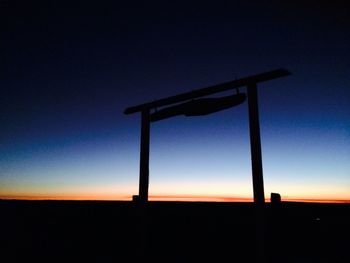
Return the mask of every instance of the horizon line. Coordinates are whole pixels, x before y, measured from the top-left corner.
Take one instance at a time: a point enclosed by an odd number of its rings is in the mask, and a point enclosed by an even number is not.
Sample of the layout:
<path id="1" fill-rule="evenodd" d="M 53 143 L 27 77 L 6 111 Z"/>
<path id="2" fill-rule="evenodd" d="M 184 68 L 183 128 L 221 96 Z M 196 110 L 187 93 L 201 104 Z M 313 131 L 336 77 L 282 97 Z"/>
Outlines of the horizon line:
<path id="1" fill-rule="evenodd" d="M 185 195 L 149 195 L 149 202 L 155 201 L 182 202 L 216 202 L 239 203 L 243 202 L 248 203 L 253 203 L 253 197 L 212 196 Z M 4 196 L 0 196 L 0 200 L 8 200 L 47 201 L 132 201 L 132 196 L 126 195 L 128 196 L 108 197 L 101 197 L 95 198 L 91 196 L 49 196 L 9 195 Z M 315 203 L 339 203 L 350 204 L 350 199 L 316 198 L 298 198 L 285 196 L 281 198 L 281 202 L 292 202 Z M 265 202 L 270 203 L 271 201 L 269 197 L 265 198 Z"/>

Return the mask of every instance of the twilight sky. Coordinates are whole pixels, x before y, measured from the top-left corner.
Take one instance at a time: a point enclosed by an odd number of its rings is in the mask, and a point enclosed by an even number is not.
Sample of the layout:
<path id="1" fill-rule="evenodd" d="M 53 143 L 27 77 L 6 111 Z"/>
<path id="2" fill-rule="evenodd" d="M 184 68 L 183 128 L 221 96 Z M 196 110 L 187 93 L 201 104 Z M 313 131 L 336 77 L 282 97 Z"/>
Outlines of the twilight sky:
<path id="1" fill-rule="evenodd" d="M 188 91 L 283 67 L 291 71 L 293 75 L 258 85 L 263 163 L 266 198 L 272 192 L 279 192 L 283 198 L 300 199 L 350 200 L 350 24 L 348 1 L 313 1 L 300 5 L 292 1 L 198 1 L 174 1 L 173 5 L 164 1 L 138 1 L 122 4 L 118 1 L 5 1 L 0 1 L 1 55 L 0 140 L 0 198 L 112 199 L 129 200 L 138 190 L 140 115 L 123 115 L 123 110 L 127 107 Z M 194 118 L 178 117 L 151 124 L 150 194 L 155 199 L 230 200 L 252 198 L 252 192 L 247 103 L 209 116 Z"/>

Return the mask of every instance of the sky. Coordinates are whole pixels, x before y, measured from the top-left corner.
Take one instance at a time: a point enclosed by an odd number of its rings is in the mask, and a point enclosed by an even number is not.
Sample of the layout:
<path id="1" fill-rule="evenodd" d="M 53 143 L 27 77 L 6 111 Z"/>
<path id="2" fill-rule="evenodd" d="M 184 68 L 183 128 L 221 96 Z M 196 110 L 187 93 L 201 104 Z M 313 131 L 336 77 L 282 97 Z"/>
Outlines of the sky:
<path id="1" fill-rule="evenodd" d="M 259 84 L 258 88 L 265 195 L 267 199 L 272 191 L 280 193 L 283 200 L 317 200 L 321 201 L 350 200 L 350 23 L 347 1 L 309 1 L 301 4 L 296 1 L 157 1 L 67 1 L 31 1 L 1 0 L 0 5 L 0 21 L 1 35 L 0 48 L 1 64 L 0 85 L 1 89 L 0 106 L 0 198 L 41 199 L 69 199 L 130 200 L 138 191 L 140 123 L 140 114 L 124 115 L 123 111 L 128 107 L 208 86 L 280 68 L 288 69 L 293 75 Z M 150 166 L 150 200 L 249 201 L 253 198 L 247 103 L 236 107 L 203 117 L 176 117 L 151 124 Z"/>

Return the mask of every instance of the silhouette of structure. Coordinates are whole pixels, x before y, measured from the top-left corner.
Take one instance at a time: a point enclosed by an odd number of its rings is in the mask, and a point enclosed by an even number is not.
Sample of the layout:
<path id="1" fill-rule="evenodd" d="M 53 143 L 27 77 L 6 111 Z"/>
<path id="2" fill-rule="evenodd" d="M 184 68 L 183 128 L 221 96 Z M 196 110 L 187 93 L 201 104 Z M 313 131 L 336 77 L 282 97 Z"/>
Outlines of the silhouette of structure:
<path id="1" fill-rule="evenodd" d="M 150 123 L 179 115 L 194 116 L 206 115 L 238 105 L 244 102 L 248 98 L 249 121 L 253 186 L 254 202 L 257 207 L 262 207 L 265 202 L 262 162 L 260 132 L 257 84 L 258 83 L 290 75 L 291 73 L 284 69 L 279 69 L 267 72 L 216 85 L 173 96 L 127 108 L 124 112 L 126 114 L 141 113 L 141 131 L 140 162 L 139 195 L 132 198 L 143 204 L 148 201 L 149 176 L 149 158 L 150 136 Z M 226 91 L 236 88 L 237 94 L 230 96 L 215 98 L 198 98 Z M 240 87 L 247 87 L 247 96 L 243 93 L 238 93 Z M 158 110 L 161 106 L 166 108 Z M 167 107 L 169 104 L 174 106 Z M 151 113 L 152 109 L 156 111 Z"/>
<path id="2" fill-rule="evenodd" d="M 220 84 L 165 98 L 151 102 L 127 108 L 123 113 L 128 114 L 139 112 L 141 113 L 141 132 L 140 161 L 139 196 L 133 196 L 133 200 L 141 205 L 147 203 L 148 199 L 149 177 L 149 158 L 150 136 L 150 123 L 179 115 L 192 116 L 197 116 L 206 115 L 238 105 L 244 102 L 248 98 L 249 125 L 250 135 L 251 157 L 254 201 L 255 207 L 256 244 L 255 252 L 256 262 L 265 262 L 265 257 L 264 246 L 265 236 L 264 234 L 265 230 L 264 223 L 265 225 L 264 207 L 265 201 L 262 162 L 258 100 L 257 83 L 266 81 L 290 75 L 291 73 L 283 68 Z M 221 92 L 227 91 L 232 89 L 237 89 L 237 94 L 229 96 L 217 98 L 199 98 Z M 240 87 L 247 87 L 247 95 L 238 92 Z M 161 106 L 166 108 L 158 110 Z M 146 219 L 140 222 L 145 223 Z M 172 105 L 168 107 L 165 106 Z"/>

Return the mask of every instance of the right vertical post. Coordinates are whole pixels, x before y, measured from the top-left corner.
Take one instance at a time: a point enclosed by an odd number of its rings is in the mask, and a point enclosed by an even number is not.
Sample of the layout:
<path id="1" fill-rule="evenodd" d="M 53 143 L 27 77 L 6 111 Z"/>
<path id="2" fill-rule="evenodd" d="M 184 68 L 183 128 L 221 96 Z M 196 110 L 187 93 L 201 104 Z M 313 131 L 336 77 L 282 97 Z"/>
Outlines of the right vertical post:
<path id="1" fill-rule="evenodd" d="M 150 112 L 148 108 L 147 110 L 143 110 L 141 113 L 141 132 L 140 155 L 140 167 L 139 190 L 139 197 L 138 197 L 140 202 L 145 203 L 148 201 L 149 176 L 149 162 L 150 140 Z"/>
<path id="2" fill-rule="evenodd" d="M 254 201 L 255 209 L 256 231 L 256 262 L 265 262 L 264 243 L 264 207 L 265 201 L 264 190 L 263 175 L 262 160 L 261 147 L 260 130 L 257 87 L 256 83 L 251 83 L 247 87 L 249 118 L 250 139 L 251 151 L 252 175 L 253 185 Z"/>
<path id="3" fill-rule="evenodd" d="M 251 151 L 252 173 L 253 181 L 254 203 L 257 205 L 264 204 L 265 202 L 264 189 L 263 178 L 262 157 L 261 150 L 260 127 L 259 120 L 258 101 L 257 86 L 255 83 L 248 85 L 247 89 L 248 101 L 249 117 L 250 139 Z"/>

